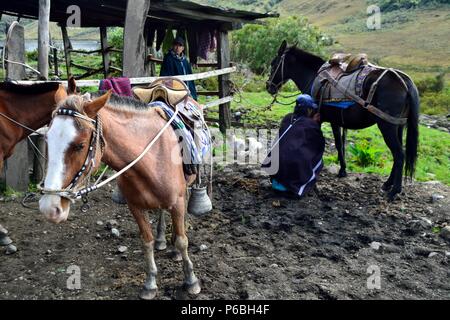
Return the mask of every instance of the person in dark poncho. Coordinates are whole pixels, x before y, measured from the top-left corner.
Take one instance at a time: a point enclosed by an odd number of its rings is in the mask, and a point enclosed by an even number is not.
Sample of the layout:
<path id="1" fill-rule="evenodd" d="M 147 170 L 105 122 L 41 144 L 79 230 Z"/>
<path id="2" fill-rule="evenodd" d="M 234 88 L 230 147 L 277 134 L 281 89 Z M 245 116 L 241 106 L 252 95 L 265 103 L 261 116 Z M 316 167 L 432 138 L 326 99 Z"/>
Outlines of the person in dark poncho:
<path id="1" fill-rule="evenodd" d="M 191 65 L 187 59 L 184 52 L 185 46 L 185 42 L 183 38 L 178 36 L 173 42 L 173 46 L 165 56 L 161 67 L 160 76 L 170 76 L 187 75 L 192 74 L 192 69 Z M 191 97 L 197 101 L 197 94 L 195 85 L 194 81 L 187 81 L 186 83 L 190 91 Z"/>
<path id="2" fill-rule="evenodd" d="M 270 168 L 270 172 L 272 183 L 272 188 L 278 191 L 286 192 L 297 197 L 301 197 L 307 194 L 314 186 L 318 176 L 323 167 L 323 161 L 322 159 L 325 147 L 325 140 L 322 133 L 320 125 L 320 117 L 317 106 L 309 95 L 300 95 L 297 99 L 294 113 L 288 115 L 282 120 L 278 139 L 273 145 L 272 150 L 268 157 L 263 164 L 263 169 Z M 278 155 L 275 155 L 274 149 L 277 148 Z M 273 172 L 273 168 L 277 168 L 276 172 Z M 278 162 L 275 167 L 273 163 Z"/>

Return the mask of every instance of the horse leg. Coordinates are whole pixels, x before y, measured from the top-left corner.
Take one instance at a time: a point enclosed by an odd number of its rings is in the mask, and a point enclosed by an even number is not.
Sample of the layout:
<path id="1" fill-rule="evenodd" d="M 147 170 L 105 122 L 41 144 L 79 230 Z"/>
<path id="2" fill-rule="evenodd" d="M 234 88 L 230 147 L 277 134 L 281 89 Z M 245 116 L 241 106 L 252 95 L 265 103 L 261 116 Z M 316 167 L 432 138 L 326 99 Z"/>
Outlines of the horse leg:
<path id="1" fill-rule="evenodd" d="M 139 227 L 140 232 L 142 241 L 143 242 L 144 256 L 146 266 L 147 278 L 145 282 L 144 287 L 139 296 L 142 299 L 147 300 L 151 300 L 156 296 L 157 292 L 157 283 L 156 285 L 157 269 L 156 264 L 154 258 L 154 247 L 155 243 L 152 232 L 152 227 L 147 215 L 145 211 L 129 205 L 129 208 L 135 219 Z"/>
<path id="2" fill-rule="evenodd" d="M 383 184 L 382 189 L 384 191 L 390 191 L 394 183 L 394 170 L 392 170 L 390 175 L 387 181 Z M 403 150 L 403 136 L 404 126 L 399 126 L 398 129 L 398 138 Z"/>
<path id="3" fill-rule="evenodd" d="M 165 250 L 167 248 L 166 235 L 166 226 L 165 215 L 165 211 L 161 209 L 160 211 L 159 209 L 160 217 L 157 227 L 157 236 L 155 242 L 155 249 L 159 251 Z"/>
<path id="4" fill-rule="evenodd" d="M 186 235 L 185 228 L 185 224 L 184 217 L 186 208 L 184 199 L 181 196 L 176 206 L 172 208 L 171 212 L 172 218 L 173 228 L 172 241 L 181 254 L 183 262 L 184 280 L 184 288 L 191 294 L 199 294 L 201 290 L 200 284 L 198 279 L 194 273 L 193 268 L 193 264 L 190 259 L 188 255 L 188 239 Z"/>
<path id="5" fill-rule="evenodd" d="M 403 148 L 402 141 L 399 137 L 400 129 L 395 125 L 389 124 L 383 121 L 378 124 L 378 126 L 382 134 L 384 139 L 392 154 L 393 158 L 393 165 L 389 179 L 386 182 L 383 186 L 383 188 L 387 188 L 392 184 L 392 188 L 388 194 L 389 201 L 393 201 L 398 193 L 401 193 L 402 189 L 402 177 L 404 162 L 404 157 L 405 159 Z"/>
<path id="6" fill-rule="evenodd" d="M 337 125 L 332 123 L 331 126 L 332 126 L 333 134 L 335 139 L 335 143 L 338 153 L 338 157 L 340 164 L 340 170 L 338 176 L 338 177 L 342 178 L 347 176 L 346 168 L 345 155 L 345 145 L 346 129 L 343 129 L 343 134 L 341 134 L 341 127 Z"/>

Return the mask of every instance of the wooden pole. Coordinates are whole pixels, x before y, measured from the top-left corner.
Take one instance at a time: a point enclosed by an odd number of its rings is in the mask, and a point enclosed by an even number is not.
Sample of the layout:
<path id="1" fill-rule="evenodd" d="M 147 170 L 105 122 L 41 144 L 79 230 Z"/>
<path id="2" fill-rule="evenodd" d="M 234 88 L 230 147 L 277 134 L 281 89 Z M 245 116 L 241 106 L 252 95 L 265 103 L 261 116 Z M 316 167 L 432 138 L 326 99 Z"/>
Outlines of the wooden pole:
<path id="1" fill-rule="evenodd" d="M 71 55 L 71 51 L 72 47 L 68 34 L 67 30 L 65 26 L 61 26 L 62 35 L 63 39 L 64 49 L 66 65 L 67 75 L 68 80 L 72 74 L 71 71 L 71 62 L 72 64 Z"/>
<path id="2" fill-rule="evenodd" d="M 50 0 L 39 0 L 39 11 L 38 34 L 38 51 L 39 55 L 38 60 L 38 70 L 41 74 L 41 79 L 48 79 L 49 71 L 49 32 L 50 10 Z"/>
<path id="3" fill-rule="evenodd" d="M 228 68 L 230 65 L 230 51 L 229 38 L 228 31 L 219 31 L 218 48 L 218 63 L 219 69 Z M 220 105 L 219 108 L 219 121 L 220 131 L 225 134 L 227 129 L 231 128 L 231 120 L 230 101 Z M 219 75 L 219 97 L 224 98 L 230 95 L 230 88 L 229 84 L 230 76 L 229 74 Z"/>
<path id="4" fill-rule="evenodd" d="M 18 143 L 14 149 L 14 153 L 5 163 L 5 181 L 8 186 L 17 191 L 28 191 L 29 177 L 28 145 L 26 140 Z M 21 80 L 25 78 L 25 66 L 10 62 L 14 62 L 25 63 L 25 46 L 24 29 L 21 25 L 16 24 L 11 32 L 11 35 L 4 49 L 7 52 L 9 63 L 7 63 L 7 77 L 11 80 Z"/>
<path id="5" fill-rule="evenodd" d="M 146 21 L 150 6 L 150 0 L 128 0 L 127 5 L 124 33 L 123 71 L 123 76 L 130 77 L 136 77 L 145 76 L 146 66 L 146 42 L 144 36 L 144 30 Z"/>
<path id="6" fill-rule="evenodd" d="M 107 34 L 107 28 L 105 27 L 100 27 L 100 31 L 101 49 L 103 62 L 104 76 L 105 79 L 108 78 L 110 70 L 110 58 Z"/>

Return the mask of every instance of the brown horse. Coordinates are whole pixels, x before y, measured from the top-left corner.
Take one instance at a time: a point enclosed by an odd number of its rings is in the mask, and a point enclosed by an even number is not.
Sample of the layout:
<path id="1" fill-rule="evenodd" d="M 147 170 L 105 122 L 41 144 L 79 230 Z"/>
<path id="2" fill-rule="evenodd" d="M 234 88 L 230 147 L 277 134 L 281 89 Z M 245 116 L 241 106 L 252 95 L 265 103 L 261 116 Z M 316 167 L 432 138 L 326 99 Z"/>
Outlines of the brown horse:
<path id="1" fill-rule="evenodd" d="M 54 223 L 61 223 L 67 219 L 70 209 L 70 200 L 60 191 L 69 189 L 78 190 L 83 187 L 78 183 L 99 165 L 101 160 L 117 172 L 137 158 L 167 123 L 164 115 L 160 109 L 148 108 L 146 104 L 132 99 L 118 97 L 108 93 L 92 100 L 76 95 L 72 95 L 60 102 L 47 134 L 48 148 L 48 157 L 47 174 L 44 185 L 43 196 L 40 201 L 40 209 L 47 219 Z M 148 276 L 140 296 L 144 299 L 153 299 L 157 293 L 157 270 L 154 258 L 155 242 L 146 210 L 165 209 L 171 213 L 173 230 L 172 241 L 181 254 L 183 261 L 184 285 L 190 294 L 198 294 L 200 290 L 199 281 L 193 272 L 193 265 L 188 255 L 188 239 L 185 232 L 184 218 L 186 210 L 186 188 L 191 181 L 187 181 L 184 175 L 180 148 L 176 134 L 172 129 L 168 128 L 162 134 L 147 154 L 133 167 L 119 177 L 118 184 L 139 227 L 143 244 Z"/>
<path id="2" fill-rule="evenodd" d="M 36 130 L 50 122 L 52 113 L 56 106 L 56 102 L 66 96 L 66 91 L 64 87 L 58 83 L 49 83 L 30 85 L 20 85 L 9 82 L 0 83 L 0 171 L 3 170 L 4 161 L 13 154 L 15 146 L 32 132 L 25 127 Z M 13 120 L 25 126 L 23 127 L 13 122 Z"/>

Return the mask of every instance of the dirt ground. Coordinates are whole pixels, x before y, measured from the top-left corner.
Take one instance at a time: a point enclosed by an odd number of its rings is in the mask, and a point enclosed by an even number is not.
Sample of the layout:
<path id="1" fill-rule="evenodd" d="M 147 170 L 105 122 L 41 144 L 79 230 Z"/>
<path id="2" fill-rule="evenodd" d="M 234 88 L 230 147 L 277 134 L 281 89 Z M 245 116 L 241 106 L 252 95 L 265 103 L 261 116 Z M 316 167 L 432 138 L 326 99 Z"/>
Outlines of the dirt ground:
<path id="1" fill-rule="evenodd" d="M 450 299 L 450 242 L 439 235 L 439 228 L 450 223 L 450 188 L 437 183 L 416 183 L 406 186 L 400 200 L 392 204 L 386 202 L 380 189 L 382 182 L 379 176 L 352 174 L 343 179 L 336 178 L 334 172 L 324 171 L 319 182 L 320 198 L 313 194 L 301 200 L 286 199 L 271 191 L 268 179 L 253 168 L 239 167 L 226 167 L 222 173 L 216 173 L 214 188 L 214 211 L 205 217 L 187 217 L 190 252 L 197 275 L 202 280 L 202 292 L 196 299 Z M 78 204 L 73 208 L 68 223 L 57 226 L 46 223 L 38 212 L 22 207 L 19 199 L 0 204 L 0 221 L 9 231 L 19 250 L 13 255 L 0 254 L 0 299 L 136 299 L 145 278 L 143 257 L 137 227 L 126 207 L 114 204 L 110 199 L 112 186 L 90 196 L 92 208 L 88 213 L 80 213 Z M 159 299 L 189 299 L 180 288 L 183 279 L 181 263 L 172 261 L 167 250 L 155 253 L 158 270 Z M 79 266 L 81 271 L 81 290 L 69 291 L 66 284 L 69 275 L 65 271 L 72 265 Z M 367 285 L 370 276 L 367 269 L 380 271 L 380 289 L 369 289 Z M 106 225 L 109 219 L 117 220 L 120 237 L 113 236 Z M 127 246 L 127 253 L 118 253 L 118 246 Z"/>

